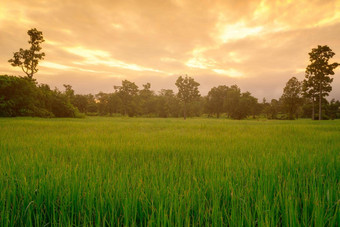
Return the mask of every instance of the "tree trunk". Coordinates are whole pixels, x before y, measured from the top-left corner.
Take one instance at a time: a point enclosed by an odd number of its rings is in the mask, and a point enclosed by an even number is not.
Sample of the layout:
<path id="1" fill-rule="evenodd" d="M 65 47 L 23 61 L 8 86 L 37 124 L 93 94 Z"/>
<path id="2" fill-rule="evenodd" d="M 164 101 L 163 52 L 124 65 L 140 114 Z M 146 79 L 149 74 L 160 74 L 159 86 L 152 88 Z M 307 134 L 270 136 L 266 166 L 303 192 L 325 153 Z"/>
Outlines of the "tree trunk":
<path id="1" fill-rule="evenodd" d="M 322 120 L 321 113 L 322 110 L 321 109 L 322 93 L 321 84 L 320 82 L 319 89 L 319 120 Z"/>
<path id="2" fill-rule="evenodd" d="M 184 120 L 186 120 L 186 103 L 184 103 L 184 107 L 183 112 L 184 116 Z"/>
<path id="3" fill-rule="evenodd" d="M 314 96 L 312 99 L 312 120 L 316 119 L 315 118 L 315 105 Z"/>

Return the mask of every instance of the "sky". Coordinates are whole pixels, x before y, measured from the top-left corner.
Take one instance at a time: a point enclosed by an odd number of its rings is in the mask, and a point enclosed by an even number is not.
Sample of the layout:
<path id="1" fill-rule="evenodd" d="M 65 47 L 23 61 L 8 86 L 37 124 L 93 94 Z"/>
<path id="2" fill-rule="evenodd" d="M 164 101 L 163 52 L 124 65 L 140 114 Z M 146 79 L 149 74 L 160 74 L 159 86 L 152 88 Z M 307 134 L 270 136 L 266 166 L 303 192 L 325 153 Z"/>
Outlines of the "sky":
<path id="1" fill-rule="evenodd" d="M 309 63 L 309 52 L 318 45 L 328 45 L 336 54 L 330 62 L 340 62 L 340 0 L 201 0 L 45 0 L 0 0 L 0 74 L 17 75 L 25 76 L 21 69 L 12 67 L 8 61 L 19 48 L 29 48 L 27 31 L 32 28 L 42 31 L 45 41 L 42 45 L 42 50 L 47 56 L 38 64 L 39 72 L 34 76 L 39 83 L 44 83 L 62 90 L 64 84 L 71 84 L 76 93 L 82 94 L 104 92 L 113 92 L 113 85 L 120 85 L 124 79 L 135 82 L 140 88 L 149 81 L 152 90 L 159 91 L 163 88 L 176 90 L 175 82 L 179 75 L 188 75 L 200 83 L 199 91 L 205 96 L 212 87 L 220 85 L 230 86 L 236 84 L 244 91 L 249 91 L 261 101 L 264 96 L 267 100 L 280 97 L 287 81 L 294 76 L 303 81 L 305 69 Z M 330 98 L 340 99 L 340 66 L 334 76 Z"/>

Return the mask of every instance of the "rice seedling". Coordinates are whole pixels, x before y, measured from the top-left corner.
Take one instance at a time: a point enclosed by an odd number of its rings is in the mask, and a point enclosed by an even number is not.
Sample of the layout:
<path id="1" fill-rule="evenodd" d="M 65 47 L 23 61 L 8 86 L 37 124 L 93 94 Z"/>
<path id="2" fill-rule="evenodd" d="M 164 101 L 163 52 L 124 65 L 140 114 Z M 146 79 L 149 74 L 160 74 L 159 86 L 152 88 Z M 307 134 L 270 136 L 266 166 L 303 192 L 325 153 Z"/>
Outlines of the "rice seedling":
<path id="1" fill-rule="evenodd" d="M 330 121 L 314 122 L 310 120 L 286 121 L 239 121 L 196 118 L 185 121 L 177 119 L 107 118 L 93 117 L 84 119 L 66 119 L 4 118 L 0 120 L 0 226 L 27 226 L 82 225 L 111 226 L 121 225 L 132 226 L 186 226 L 190 225 L 239 226 L 335 226 L 339 224 L 339 188 L 340 121 Z"/>

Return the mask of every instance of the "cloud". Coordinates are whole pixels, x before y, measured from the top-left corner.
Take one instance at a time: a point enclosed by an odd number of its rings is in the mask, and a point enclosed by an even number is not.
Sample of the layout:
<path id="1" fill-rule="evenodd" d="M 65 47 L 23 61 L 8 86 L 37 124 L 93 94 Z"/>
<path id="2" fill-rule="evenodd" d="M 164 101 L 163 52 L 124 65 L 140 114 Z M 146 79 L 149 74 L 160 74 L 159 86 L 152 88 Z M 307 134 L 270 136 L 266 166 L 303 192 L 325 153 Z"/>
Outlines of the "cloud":
<path id="1" fill-rule="evenodd" d="M 207 93 L 210 88 L 222 84 L 230 85 L 236 83 L 244 90 L 248 90 L 259 97 L 278 98 L 285 83 L 293 75 L 303 80 L 303 70 L 308 64 L 308 52 L 318 44 L 329 45 L 336 54 L 334 61 L 340 62 L 340 42 L 338 38 L 340 31 L 340 2 L 336 0 L 303 0 L 299 1 L 287 0 L 233 0 L 229 1 L 215 0 L 210 1 L 170 0 L 157 1 L 149 0 L 101 0 L 95 1 L 87 0 L 77 1 L 59 0 L 37 1 L 3 0 L 0 4 L 0 70 L 4 73 L 20 74 L 20 70 L 11 68 L 7 61 L 20 47 L 28 48 L 27 30 L 35 27 L 43 32 L 46 42 L 42 44 L 46 57 L 39 65 L 40 69 L 36 77 L 39 82 L 59 86 L 65 83 L 71 83 L 77 92 L 85 93 L 89 92 L 108 91 L 122 79 L 128 79 L 140 84 L 150 82 L 153 89 L 170 88 L 175 89 L 174 83 L 178 75 L 187 74 L 200 81 L 202 93 Z M 339 70 L 334 77 L 332 96 L 340 99 L 340 93 L 335 87 L 340 87 Z"/>

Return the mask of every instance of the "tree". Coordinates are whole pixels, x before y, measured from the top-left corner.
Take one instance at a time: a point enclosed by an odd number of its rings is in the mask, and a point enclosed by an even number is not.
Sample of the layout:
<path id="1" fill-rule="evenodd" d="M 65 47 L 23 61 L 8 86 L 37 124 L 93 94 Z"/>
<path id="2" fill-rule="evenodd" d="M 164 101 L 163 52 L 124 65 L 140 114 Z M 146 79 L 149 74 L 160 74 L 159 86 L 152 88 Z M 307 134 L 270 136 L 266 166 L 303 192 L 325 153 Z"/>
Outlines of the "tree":
<path id="1" fill-rule="evenodd" d="M 85 113 L 87 112 L 88 104 L 88 100 L 86 96 L 86 95 L 75 94 L 73 99 L 71 103 L 73 103 L 71 104 L 75 106 L 74 107 L 78 108 L 78 109 L 81 113 Z"/>
<path id="2" fill-rule="evenodd" d="M 217 118 L 219 118 L 221 113 L 224 111 L 224 103 L 227 96 L 228 91 L 228 87 L 224 85 L 221 85 L 217 87 L 213 87 L 209 92 L 207 98 L 207 105 L 208 111 L 212 113 L 216 113 Z"/>
<path id="3" fill-rule="evenodd" d="M 95 95 L 97 101 L 98 111 L 100 115 L 104 115 L 108 114 L 108 110 L 107 110 L 109 99 L 109 94 L 103 92 L 99 92 L 99 93 Z"/>
<path id="4" fill-rule="evenodd" d="M 71 103 L 73 103 L 74 97 L 75 96 L 75 92 L 72 87 L 71 85 L 63 84 L 63 85 L 65 89 L 65 94 L 67 98 L 68 98 Z"/>
<path id="5" fill-rule="evenodd" d="M 114 86 L 114 88 L 118 94 L 118 95 L 122 102 L 123 113 L 124 115 L 128 114 L 129 116 L 133 116 L 136 114 L 137 110 L 138 106 L 137 108 L 136 98 L 138 94 L 138 86 L 133 82 L 131 82 L 127 80 L 123 80 L 121 86 Z"/>
<path id="6" fill-rule="evenodd" d="M 158 115 L 161 117 L 165 117 L 165 118 L 170 116 L 174 117 L 178 117 L 179 116 L 178 101 L 172 89 L 162 89 L 157 97 L 158 99 L 158 106 L 157 104 Z"/>
<path id="7" fill-rule="evenodd" d="M 34 80 L 27 77 L 19 77 L 3 75 L 0 75 L 0 116 L 27 116 L 50 117 L 75 117 L 77 113 L 75 108 L 70 102 L 66 94 L 61 92 L 56 89 L 52 91 L 48 85 L 44 84 L 37 86 Z"/>
<path id="8" fill-rule="evenodd" d="M 25 49 L 20 48 L 18 52 L 15 52 L 13 58 L 8 61 L 14 67 L 21 67 L 22 71 L 26 74 L 28 78 L 32 79 L 34 74 L 38 72 L 37 66 L 38 66 L 39 61 L 44 59 L 45 53 L 39 51 L 42 49 L 40 45 L 44 41 L 42 32 L 37 30 L 35 27 L 27 32 L 31 39 L 27 42 L 32 46 L 28 49 L 23 50 Z"/>
<path id="9" fill-rule="evenodd" d="M 301 82 L 298 81 L 296 77 L 292 77 L 286 84 L 286 85 L 283 91 L 283 95 L 281 97 L 282 103 L 284 108 L 288 113 L 289 119 L 294 119 L 294 114 L 296 118 L 297 116 L 297 111 L 301 103 Z"/>
<path id="10" fill-rule="evenodd" d="M 181 75 L 178 79 L 177 79 L 175 84 L 178 88 L 178 92 L 177 96 L 179 99 L 183 104 L 183 114 L 184 120 L 186 119 L 187 115 L 187 109 L 189 104 L 194 101 L 200 96 L 198 88 L 199 85 L 201 85 L 192 78 L 186 75 L 184 79 Z"/>
<path id="11" fill-rule="evenodd" d="M 264 110 L 265 113 L 268 119 L 277 119 L 277 116 L 280 110 L 280 101 L 276 100 L 277 99 L 272 99 L 270 103 L 266 103 Z"/>
<path id="12" fill-rule="evenodd" d="M 302 83 L 302 91 L 303 95 L 306 99 L 306 102 L 308 102 L 312 104 L 312 120 L 314 120 L 315 116 L 315 101 L 317 98 L 317 87 L 316 82 L 314 77 L 308 76 L 308 78 L 304 79 Z"/>
<path id="13" fill-rule="evenodd" d="M 323 46 L 319 45 L 317 48 L 313 48 L 311 52 L 309 53 L 311 64 L 307 66 L 306 71 L 304 86 L 304 93 L 311 97 L 314 104 L 314 102 L 314 98 L 318 96 L 319 102 L 319 120 L 323 119 L 322 118 L 322 101 L 323 97 L 327 96 L 332 89 L 331 85 L 330 85 L 333 80 L 329 75 L 334 75 L 334 70 L 340 64 L 336 63 L 329 64 L 328 62 L 335 54 L 327 45 Z M 313 104 L 313 110 L 314 106 Z"/>
<path id="14" fill-rule="evenodd" d="M 256 98 L 252 96 L 250 92 L 244 92 L 238 97 L 236 99 L 237 102 L 235 102 L 232 110 L 230 113 L 230 117 L 234 119 L 238 119 L 238 120 L 246 118 L 251 115 L 253 115 L 253 118 L 255 114 L 254 112 L 258 103 Z"/>
<path id="15" fill-rule="evenodd" d="M 143 85 L 143 89 L 139 91 L 139 103 L 141 107 L 141 114 L 145 116 L 150 116 L 151 114 L 156 112 L 155 107 L 156 109 L 156 104 L 155 93 L 149 88 L 151 88 L 151 84 L 149 83 Z"/>
<path id="16" fill-rule="evenodd" d="M 330 118 L 331 119 L 335 119 L 340 117 L 340 102 L 337 100 L 336 102 L 335 99 L 332 99 L 328 106 L 328 114 Z"/>
<path id="17" fill-rule="evenodd" d="M 232 85 L 229 89 L 228 87 L 226 98 L 224 102 L 224 107 L 226 112 L 229 118 L 230 117 L 237 114 L 234 112 L 236 111 L 238 106 L 240 97 L 241 97 L 241 92 L 240 88 L 236 85 Z"/>
<path id="18" fill-rule="evenodd" d="M 31 116 L 36 114 L 34 113 L 38 108 L 38 95 L 36 87 L 34 82 L 25 77 L 26 78 L 3 75 L 0 75 L 0 116 L 10 117 L 21 116 Z"/>

